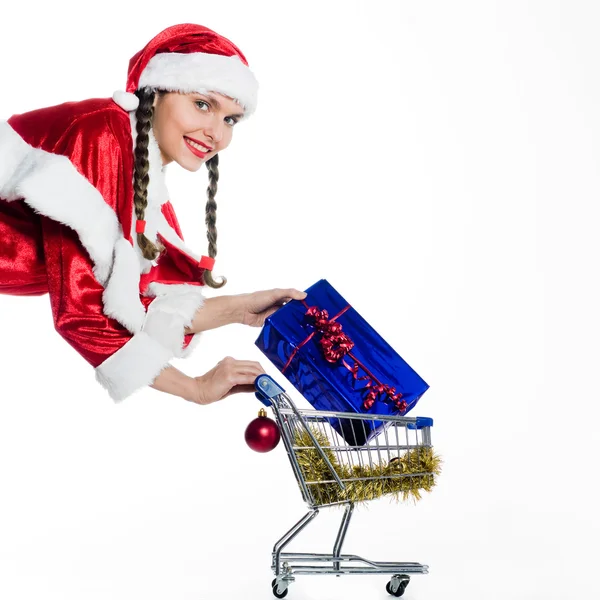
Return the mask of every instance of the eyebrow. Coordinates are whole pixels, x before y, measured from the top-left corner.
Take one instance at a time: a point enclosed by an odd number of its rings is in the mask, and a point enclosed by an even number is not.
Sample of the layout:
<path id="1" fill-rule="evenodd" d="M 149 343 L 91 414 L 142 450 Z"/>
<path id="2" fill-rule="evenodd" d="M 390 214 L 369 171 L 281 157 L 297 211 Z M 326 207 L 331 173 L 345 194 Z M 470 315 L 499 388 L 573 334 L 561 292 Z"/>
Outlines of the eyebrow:
<path id="1" fill-rule="evenodd" d="M 217 98 L 209 94 L 203 94 L 207 97 L 214 103 L 217 109 L 221 108 L 221 104 L 219 102 Z M 233 114 L 227 116 L 233 117 L 236 117 L 241 119 L 244 115 L 244 113 L 236 113 L 238 114 Z"/>

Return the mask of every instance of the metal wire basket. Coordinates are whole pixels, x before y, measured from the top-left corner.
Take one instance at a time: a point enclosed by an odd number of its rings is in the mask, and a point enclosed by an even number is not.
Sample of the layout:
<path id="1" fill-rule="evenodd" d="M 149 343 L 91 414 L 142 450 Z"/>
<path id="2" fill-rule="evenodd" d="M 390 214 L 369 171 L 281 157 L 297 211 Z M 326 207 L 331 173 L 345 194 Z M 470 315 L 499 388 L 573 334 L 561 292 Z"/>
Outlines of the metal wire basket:
<path id="1" fill-rule="evenodd" d="M 389 493 L 411 494 L 421 487 L 428 489 L 434 484 L 434 473 L 422 467 L 432 455 L 431 434 L 432 420 L 424 417 L 407 417 L 298 409 L 283 389 L 269 375 L 261 375 L 254 381 L 258 397 L 273 410 L 291 466 L 309 512 L 278 540 L 273 549 L 271 565 L 276 578 L 272 581 L 272 593 L 280 599 L 286 596 L 290 585 L 298 574 L 393 574 L 385 589 L 394 596 L 402 596 L 412 574 L 426 574 L 429 566 L 418 563 L 372 561 L 356 555 L 342 555 L 341 550 L 354 508 L 357 491 L 369 484 L 373 498 L 367 496 L 364 501 Z M 345 504 L 345 510 L 332 553 L 284 553 L 283 549 L 318 513 L 320 508 Z M 381 433 L 362 445 L 350 445 L 337 433 L 335 425 L 340 425 L 339 430 L 350 431 L 349 439 L 364 438 L 360 430 L 371 431 L 376 420 L 384 423 Z"/>

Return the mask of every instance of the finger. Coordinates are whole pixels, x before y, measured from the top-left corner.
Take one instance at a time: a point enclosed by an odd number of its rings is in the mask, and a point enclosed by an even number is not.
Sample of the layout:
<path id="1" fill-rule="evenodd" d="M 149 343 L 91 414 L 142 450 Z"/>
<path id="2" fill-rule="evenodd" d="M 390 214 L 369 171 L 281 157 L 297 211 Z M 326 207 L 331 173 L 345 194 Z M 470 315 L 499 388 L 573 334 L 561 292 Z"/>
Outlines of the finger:
<path id="1" fill-rule="evenodd" d="M 256 391 L 253 385 L 242 384 L 240 385 L 235 385 L 221 398 L 225 398 L 230 395 L 240 393 L 253 393 Z"/>
<path id="2" fill-rule="evenodd" d="M 286 304 L 292 300 L 301 300 L 305 298 L 306 294 L 303 292 L 301 293 L 305 295 L 301 297 L 299 297 L 285 296 L 278 299 L 274 302 L 274 306 L 276 307 L 280 307 Z"/>
<path id="3" fill-rule="evenodd" d="M 279 288 L 275 288 L 270 291 L 271 297 L 273 298 L 273 302 L 284 300 L 288 301 L 292 299 L 296 299 L 299 300 L 303 299 L 307 296 L 306 292 L 301 291 L 295 288 L 289 288 L 285 289 Z"/>
<path id="4" fill-rule="evenodd" d="M 284 291 L 287 295 L 287 296 L 293 299 L 300 300 L 306 298 L 307 294 L 306 292 L 292 288 L 290 288 Z"/>
<path id="5" fill-rule="evenodd" d="M 241 384 L 255 384 L 257 377 L 263 374 L 257 370 L 250 371 L 245 371 L 237 373 L 229 379 L 230 384 Z"/>
<path id="6" fill-rule="evenodd" d="M 239 375 L 256 377 L 264 372 L 262 368 L 251 365 L 246 367 L 237 367 L 232 371 L 231 376 L 234 377 Z"/>
<path id="7" fill-rule="evenodd" d="M 243 367 L 255 367 L 261 369 L 262 369 L 262 365 L 258 362 L 257 361 L 241 360 L 237 360 L 235 364 L 238 366 Z"/>
<path id="8" fill-rule="evenodd" d="M 227 378 L 223 383 L 230 389 L 238 385 L 247 385 L 253 387 L 256 377 L 256 373 L 235 373 Z"/>

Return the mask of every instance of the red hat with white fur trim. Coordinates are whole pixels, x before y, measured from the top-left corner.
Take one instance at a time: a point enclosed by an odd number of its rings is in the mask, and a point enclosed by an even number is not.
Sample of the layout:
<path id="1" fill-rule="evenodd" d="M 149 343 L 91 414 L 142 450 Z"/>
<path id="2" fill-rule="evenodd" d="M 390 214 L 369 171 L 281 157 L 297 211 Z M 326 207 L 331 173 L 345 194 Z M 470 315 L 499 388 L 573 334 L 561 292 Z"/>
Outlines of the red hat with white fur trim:
<path id="1" fill-rule="evenodd" d="M 194 24 L 181 24 L 167 28 L 156 36 L 140 51 L 130 59 L 126 91 L 116 91 L 113 95 L 114 101 L 127 111 L 134 111 L 140 102 L 133 92 L 142 88 L 190 93 L 194 92 L 201 93 L 212 91 L 231 97 L 244 108 L 246 117 L 256 110 L 258 85 L 256 78 L 249 68 L 247 60 L 239 49 L 228 39 L 205 27 Z"/>

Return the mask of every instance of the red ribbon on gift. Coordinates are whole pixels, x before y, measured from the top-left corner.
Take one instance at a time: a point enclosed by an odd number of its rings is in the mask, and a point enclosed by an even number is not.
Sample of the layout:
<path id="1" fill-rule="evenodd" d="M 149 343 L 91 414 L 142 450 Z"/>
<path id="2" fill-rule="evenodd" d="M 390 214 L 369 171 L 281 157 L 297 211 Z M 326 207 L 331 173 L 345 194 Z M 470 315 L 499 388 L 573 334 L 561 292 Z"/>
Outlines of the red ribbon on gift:
<path id="1" fill-rule="evenodd" d="M 402 393 L 396 391 L 394 387 L 382 383 L 358 360 L 350 352 L 354 346 L 354 342 L 342 330 L 342 325 L 335 321 L 349 309 L 350 304 L 329 320 L 328 310 L 321 310 L 315 306 L 310 306 L 303 300 L 302 302 L 307 309 L 305 315 L 314 320 L 315 330 L 301 343 L 295 348 L 283 369 L 282 374 L 287 369 L 298 350 L 307 343 L 318 333 L 322 333 L 319 343 L 325 359 L 331 363 L 336 363 L 342 358 L 342 364 L 351 372 L 354 380 L 366 380 L 365 390 L 369 390 L 363 402 L 363 408 L 368 411 L 375 402 L 378 396 L 383 395 L 383 402 L 392 403 L 401 411 L 407 410 L 407 403 L 402 399 Z M 343 359 L 347 355 L 353 362 L 352 366 Z M 357 375 L 360 367 L 366 374 L 362 376 Z"/>

